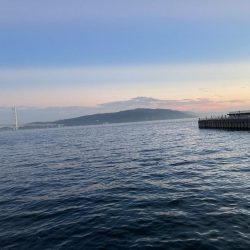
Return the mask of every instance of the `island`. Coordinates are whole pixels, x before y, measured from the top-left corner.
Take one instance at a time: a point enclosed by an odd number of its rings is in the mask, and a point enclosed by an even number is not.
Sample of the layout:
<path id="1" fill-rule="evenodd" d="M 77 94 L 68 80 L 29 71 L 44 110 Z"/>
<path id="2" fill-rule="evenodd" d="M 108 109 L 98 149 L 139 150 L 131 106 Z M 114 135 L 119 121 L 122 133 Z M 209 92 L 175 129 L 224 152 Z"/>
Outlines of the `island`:
<path id="1" fill-rule="evenodd" d="M 25 124 L 18 126 L 18 129 L 36 129 L 51 128 L 55 128 L 69 126 L 76 126 L 99 125 L 103 124 L 124 123 L 136 122 L 155 121 L 160 120 L 179 119 L 194 118 L 198 116 L 194 113 L 174 110 L 168 109 L 156 109 L 140 108 L 135 109 L 116 112 L 108 113 L 102 113 L 77 117 L 73 118 L 65 119 L 49 122 L 34 122 Z M 13 124 L 13 127 L 4 128 L 0 128 L 0 131 L 13 130 L 18 130 Z"/>
<path id="2" fill-rule="evenodd" d="M 139 109 L 128 110 L 110 113 L 104 113 L 89 115 L 68 119 L 59 120 L 54 122 L 54 124 L 59 124 L 65 126 L 72 126 L 93 125 L 103 124 L 116 123 L 124 123 L 135 122 L 152 121 L 161 120 L 176 119 L 193 118 L 197 116 L 193 113 L 167 109 L 155 109 L 137 108 Z"/>

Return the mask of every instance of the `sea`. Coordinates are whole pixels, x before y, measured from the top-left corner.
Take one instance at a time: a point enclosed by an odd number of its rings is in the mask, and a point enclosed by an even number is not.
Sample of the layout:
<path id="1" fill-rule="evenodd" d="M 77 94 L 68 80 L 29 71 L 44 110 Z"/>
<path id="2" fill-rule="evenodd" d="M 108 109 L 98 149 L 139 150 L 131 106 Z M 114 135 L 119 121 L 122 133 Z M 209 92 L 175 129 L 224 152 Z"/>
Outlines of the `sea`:
<path id="1" fill-rule="evenodd" d="M 0 249 L 42 249 L 87 249 L 119 250 L 126 249 L 174 249 L 207 250 L 250 249 L 250 131 L 198 130 L 197 119 L 161 121 L 58 128 L 54 129 L 20 130 L 0 133 Z"/>

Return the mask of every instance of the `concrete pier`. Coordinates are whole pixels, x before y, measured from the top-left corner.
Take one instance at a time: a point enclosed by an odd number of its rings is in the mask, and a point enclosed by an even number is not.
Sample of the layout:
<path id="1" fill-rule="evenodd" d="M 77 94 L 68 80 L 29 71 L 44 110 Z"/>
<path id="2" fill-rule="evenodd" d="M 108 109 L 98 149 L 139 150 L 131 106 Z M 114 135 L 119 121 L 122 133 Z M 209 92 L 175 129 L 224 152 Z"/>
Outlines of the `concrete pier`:
<path id="1" fill-rule="evenodd" d="M 236 112 L 230 112 L 227 116 L 215 117 L 207 118 L 203 119 L 199 119 L 198 123 L 200 129 L 220 129 L 239 130 L 250 130 L 250 111 L 238 111 Z"/>

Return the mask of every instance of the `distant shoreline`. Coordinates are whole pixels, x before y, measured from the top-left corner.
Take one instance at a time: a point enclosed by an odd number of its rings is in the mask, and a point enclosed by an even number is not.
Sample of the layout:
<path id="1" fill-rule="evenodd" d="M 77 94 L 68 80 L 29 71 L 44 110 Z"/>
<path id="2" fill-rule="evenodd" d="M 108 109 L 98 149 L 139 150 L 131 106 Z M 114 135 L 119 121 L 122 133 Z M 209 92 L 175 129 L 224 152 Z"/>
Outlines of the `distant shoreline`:
<path id="1" fill-rule="evenodd" d="M 52 122 L 36 122 L 28 123 L 18 128 L 24 130 L 29 129 L 56 128 L 59 127 L 80 126 L 99 125 L 109 124 L 130 123 L 143 122 L 168 120 L 179 119 L 196 118 L 197 116 L 195 114 L 188 112 L 166 109 L 143 109 L 142 108 L 138 109 L 128 110 L 110 113 L 103 113 L 91 115 L 82 116 L 68 119 L 59 120 Z M 7 130 L 12 130 L 12 128 L 0 128 L 0 131 Z"/>

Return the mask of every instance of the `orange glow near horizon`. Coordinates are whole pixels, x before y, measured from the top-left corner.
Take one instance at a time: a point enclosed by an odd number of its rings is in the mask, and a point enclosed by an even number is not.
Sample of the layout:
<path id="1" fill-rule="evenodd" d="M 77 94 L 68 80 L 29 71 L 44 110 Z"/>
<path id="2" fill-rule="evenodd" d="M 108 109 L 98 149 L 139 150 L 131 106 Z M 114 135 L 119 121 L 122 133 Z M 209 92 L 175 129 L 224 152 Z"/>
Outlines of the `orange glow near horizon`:
<path id="1" fill-rule="evenodd" d="M 102 67 L 58 69 L 18 69 L 0 70 L 1 75 L 4 83 L 2 91 L 0 93 L 0 106 L 11 106 L 14 104 L 18 106 L 49 107 L 53 106 L 56 107 L 77 106 L 92 107 L 105 103 L 127 100 L 140 96 L 149 97 L 162 100 L 169 100 L 171 104 L 165 105 L 164 108 L 172 108 L 180 110 L 186 110 L 204 112 L 245 109 L 250 109 L 250 63 L 226 64 L 169 65 L 150 65 Z M 149 107 L 155 107 L 155 104 L 149 104 Z"/>
<path id="2" fill-rule="evenodd" d="M 173 100 L 174 104 L 170 104 L 163 106 L 152 104 L 147 107 L 151 108 L 167 108 L 179 110 L 186 110 L 198 112 L 216 112 L 228 110 L 233 110 L 250 109 L 249 89 L 238 89 L 235 87 L 229 88 L 221 95 L 216 94 L 221 92 L 219 88 L 217 91 L 202 92 L 204 91 L 197 89 L 186 89 L 181 93 L 179 89 L 174 87 L 166 88 L 152 88 L 153 89 L 148 89 L 139 88 L 132 91 L 130 89 L 122 88 L 96 90 L 98 89 L 66 90 L 58 90 L 56 89 L 48 91 L 32 91 L 27 94 L 24 90 L 17 93 L 1 93 L 0 95 L 2 106 L 11 106 L 15 104 L 19 106 L 46 107 L 57 107 L 78 106 L 93 107 L 105 103 L 128 100 L 139 96 L 143 96 L 163 100 Z"/>

